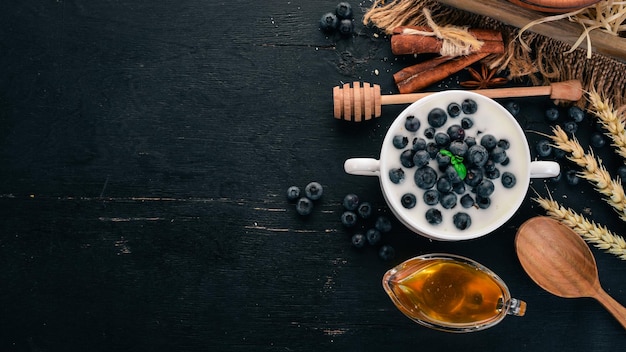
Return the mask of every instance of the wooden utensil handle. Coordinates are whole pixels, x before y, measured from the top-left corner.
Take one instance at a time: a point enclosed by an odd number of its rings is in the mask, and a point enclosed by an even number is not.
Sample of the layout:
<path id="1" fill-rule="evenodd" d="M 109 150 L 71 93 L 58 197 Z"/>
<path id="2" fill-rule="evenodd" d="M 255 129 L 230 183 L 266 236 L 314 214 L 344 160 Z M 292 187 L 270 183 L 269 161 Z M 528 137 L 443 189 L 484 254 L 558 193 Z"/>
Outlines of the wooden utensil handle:
<path id="1" fill-rule="evenodd" d="M 619 303 L 607 293 L 603 290 L 601 288 L 595 298 L 615 317 L 625 330 L 626 328 L 626 308 Z"/>

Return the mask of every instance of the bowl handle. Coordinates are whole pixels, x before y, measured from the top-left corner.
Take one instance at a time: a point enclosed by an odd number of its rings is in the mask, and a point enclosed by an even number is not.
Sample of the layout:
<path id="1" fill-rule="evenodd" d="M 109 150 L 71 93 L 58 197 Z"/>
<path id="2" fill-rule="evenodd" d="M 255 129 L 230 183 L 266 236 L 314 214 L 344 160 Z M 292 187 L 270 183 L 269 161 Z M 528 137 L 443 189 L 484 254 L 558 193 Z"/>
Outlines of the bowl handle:
<path id="1" fill-rule="evenodd" d="M 558 163 L 553 161 L 532 161 L 530 164 L 530 178 L 546 178 L 555 177 L 559 175 L 560 171 L 560 167 Z"/>
<path id="2" fill-rule="evenodd" d="M 371 158 L 353 158 L 347 159 L 344 163 L 344 169 L 346 173 L 354 175 L 369 176 L 379 176 L 380 172 L 380 164 L 379 160 Z"/>

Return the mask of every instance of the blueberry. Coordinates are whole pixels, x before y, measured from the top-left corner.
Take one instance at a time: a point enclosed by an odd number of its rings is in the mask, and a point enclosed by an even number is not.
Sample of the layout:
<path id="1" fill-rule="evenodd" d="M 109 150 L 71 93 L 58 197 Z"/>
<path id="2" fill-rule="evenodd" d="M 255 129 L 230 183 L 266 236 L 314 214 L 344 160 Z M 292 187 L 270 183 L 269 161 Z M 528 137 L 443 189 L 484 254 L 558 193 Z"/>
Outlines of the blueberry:
<path id="1" fill-rule="evenodd" d="M 310 199 L 305 197 L 300 197 L 296 203 L 296 210 L 300 215 L 305 216 L 309 215 L 312 213 L 313 207 L 313 203 Z"/>
<path id="2" fill-rule="evenodd" d="M 458 141 L 452 141 L 449 147 L 449 151 L 456 156 L 463 157 L 465 156 L 469 148 L 469 146 L 464 142 L 456 140 Z"/>
<path id="3" fill-rule="evenodd" d="M 436 156 L 436 160 L 438 165 L 441 170 L 445 170 L 446 167 L 451 164 L 451 157 L 440 152 L 438 152 Z"/>
<path id="4" fill-rule="evenodd" d="M 431 127 L 438 128 L 442 126 L 446 123 L 447 119 L 447 115 L 446 111 L 440 108 L 433 108 L 428 114 L 427 120 Z"/>
<path id="5" fill-rule="evenodd" d="M 484 176 L 491 180 L 494 180 L 500 178 L 501 174 L 500 170 L 496 168 L 495 168 L 492 170 L 487 171 L 484 172 Z"/>
<path id="6" fill-rule="evenodd" d="M 454 102 L 452 103 L 450 103 L 447 108 L 447 112 L 450 116 L 451 117 L 457 117 L 461 114 L 462 110 L 460 105 L 458 103 Z"/>
<path id="7" fill-rule="evenodd" d="M 545 117 L 548 122 L 555 122 L 559 117 L 559 112 L 557 108 L 553 107 L 549 108 L 545 111 Z"/>
<path id="8" fill-rule="evenodd" d="M 620 165 L 622 166 L 618 167 L 617 173 L 620 179 L 624 182 L 626 181 L 626 165 Z"/>
<path id="9" fill-rule="evenodd" d="M 346 195 L 343 200 L 343 205 L 346 210 L 348 210 L 352 211 L 356 210 L 359 204 L 359 197 L 355 194 L 350 193 Z"/>
<path id="10" fill-rule="evenodd" d="M 395 256 L 395 251 L 393 247 L 389 245 L 383 245 L 379 250 L 379 258 L 385 261 L 389 261 L 393 259 Z"/>
<path id="11" fill-rule="evenodd" d="M 344 36 L 348 36 L 353 33 L 354 28 L 354 24 L 352 20 L 350 19 L 343 19 L 339 21 L 338 29 L 340 34 Z"/>
<path id="12" fill-rule="evenodd" d="M 290 186 L 287 190 L 287 199 L 290 201 L 294 201 L 300 198 L 301 191 L 299 187 L 295 186 Z"/>
<path id="13" fill-rule="evenodd" d="M 476 102 L 472 99 L 465 99 L 461 104 L 463 112 L 466 114 L 470 115 L 476 113 L 478 106 Z"/>
<path id="14" fill-rule="evenodd" d="M 361 233 L 357 233 L 353 235 L 351 239 L 352 245 L 356 248 L 362 248 L 366 246 L 367 240 L 366 236 Z"/>
<path id="15" fill-rule="evenodd" d="M 466 189 L 465 184 L 464 182 L 455 182 L 457 183 L 453 183 L 453 192 L 454 192 L 460 195 L 461 194 L 465 193 Z"/>
<path id="16" fill-rule="evenodd" d="M 487 150 L 484 146 L 477 144 L 469 147 L 467 155 L 468 162 L 474 165 L 481 167 L 485 165 L 489 159 L 489 154 Z"/>
<path id="17" fill-rule="evenodd" d="M 434 137 L 435 143 L 440 147 L 446 148 L 450 143 L 451 139 L 449 135 L 447 133 L 441 132 L 437 132 Z"/>
<path id="18" fill-rule="evenodd" d="M 561 171 L 557 176 L 551 177 L 550 180 L 551 181 L 556 183 L 560 181 L 562 178 L 563 173 Z"/>
<path id="19" fill-rule="evenodd" d="M 563 130 L 571 135 L 574 135 L 576 132 L 578 128 L 578 124 L 574 121 L 567 121 L 563 123 Z"/>
<path id="20" fill-rule="evenodd" d="M 491 198 L 489 197 L 483 197 L 477 196 L 476 199 L 476 205 L 481 209 L 488 209 L 491 204 Z"/>
<path id="21" fill-rule="evenodd" d="M 493 135 L 489 134 L 486 134 L 482 136 L 480 140 L 480 144 L 488 150 L 490 150 L 496 147 L 498 141 Z"/>
<path id="22" fill-rule="evenodd" d="M 472 128 L 474 123 L 472 119 L 468 117 L 463 117 L 461 121 L 461 127 L 466 130 Z"/>
<path id="23" fill-rule="evenodd" d="M 460 203 L 463 208 L 469 208 L 473 207 L 475 203 L 474 200 L 470 194 L 466 194 L 462 196 L 460 200 Z"/>
<path id="24" fill-rule="evenodd" d="M 407 116 L 405 122 L 405 126 L 406 130 L 411 132 L 415 132 L 420 128 L 421 124 L 419 119 L 414 116 Z"/>
<path id="25" fill-rule="evenodd" d="M 435 135 L 436 131 L 437 130 L 433 127 L 429 127 L 424 130 L 424 136 L 428 139 L 433 139 Z"/>
<path id="26" fill-rule="evenodd" d="M 424 202 L 428 205 L 433 206 L 439 203 L 439 201 L 440 195 L 438 191 L 434 189 L 433 189 L 426 191 L 423 196 Z"/>
<path id="27" fill-rule="evenodd" d="M 516 179 L 515 175 L 510 172 L 506 171 L 502 173 L 501 179 L 502 185 L 506 188 L 510 188 L 514 187 L 516 183 Z"/>
<path id="28" fill-rule="evenodd" d="M 549 157 L 552 152 L 552 147 L 550 144 L 549 140 L 545 139 L 542 139 L 537 142 L 536 147 L 537 155 L 540 157 Z"/>
<path id="29" fill-rule="evenodd" d="M 310 182 L 305 188 L 305 193 L 306 197 L 312 200 L 317 200 L 321 198 L 323 194 L 323 188 L 321 184 L 317 182 Z"/>
<path id="30" fill-rule="evenodd" d="M 450 126 L 449 126 L 447 130 L 447 133 L 452 141 L 462 141 L 465 137 L 465 132 L 461 125 L 455 124 Z"/>
<path id="31" fill-rule="evenodd" d="M 558 148 L 553 148 L 553 153 L 555 158 L 557 159 L 561 159 L 565 158 L 566 154 L 567 153 L 563 150 Z"/>
<path id="32" fill-rule="evenodd" d="M 405 177 L 405 175 L 403 169 L 399 168 L 394 168 L 389 171 L 389 177 L 391 182 L 395 184 L 398 184 L 404 181 Z"/>
<path id="33" fill-rule="evenodd" d="M 476 195 L 480 197 L 489 197 L 494 192 L 495 188 L 495 187 L 492 181 L 488 179 L 484 179 L 475 187 Z"/>
<path id="34" fill-rule="evenodd" d="M 455 207 L 457 203 L 457 198 L 456 194 L 452 193 L 446 193 L 441 195 L 440 199 L 440 203 L 443 208 L 447 209 L 451 209 Z"/>
<path id="35" fill-rule="evenodd" d="M 393 138 L 393 145 L 398 149 L 402 149 L 406 147 L 408 143 L 408 138 L 405 136 L 399 135 L 395 135 Z"/>
<path id="36" fill-rule="evenodd" d="M 403 151 L 400 156 L 400 161 L 403 166 L 407 168 L 411 168 L 416 165 L 415 164 L 413 160 L 416 152 L 411 149 L 406 149 L 408 150 Z"/>
<path id="37" fill-rule="evenodd" d="M 580 179 L 576 171 L 574 170 L 568 170 L 565 175 L 567 182 L 569 185 L 574 186 L 578 184 Z"/>
<path id="38" fill-rule="evenodd" d="M 468 147 L 470 147 L 477 144 L 475 137 L 471 136 L 467 136 L 464 141 L 466 145 L 467 143 Z"/>
<path id="39" fill-rule="evenodd" d="M 471 218 L 467 213 L 459 212 L 453 216 L 453 222 L 456 227 L 461 230 L 465 230 L 471 226 Z"/>
<path id="40" fill-rule="evenodd" d="M 405 193 L 401 198 L 401 203 L 404 208 L 410 209 L 416 206 L 416 197 L 414 194 L 410 193 Z"/>
<path id="41" fill-rule="evenodd" d="M 427 165 L 431 159 L 430 154 L 425 150 L 419 150 L 417 151 L 416 151 L 413 157 L 413 164 L 419 168 Z"/>
<path id="42" fill-rule="evenodd" d="M 580 108 L 576 106 L 571 106 L 568 110 L 568 116 L 574 121 L 578 123 L 582 122 L 584 119 L 585 115 L 584 111 Z"/>
<path id="43" fill-rule="evenodd" d="M 506 139 L 500 139 L 496 145 L 506 150 L 508 150 L 510 147 L 510 142 Z"/>
<path id="44" fill-rule="evenodd" d="M 496 145 L 496 147 L 492 149 L 490 154 L 491 160 L 492 160 L 496 163 L 500 163 L 505 160 L 506 160 L 507 156 L 506 151 L 502 148 Z"/>
<path id="45" fill-rule="evenodd" d="M 334 13 L 326 13 L 321 17 L 320 22 L 320 29 L 325 32 L 330 32 L 334 31 L 337 27 L 339 21 L 337 17 Z"/>
<path id="46" fill-rule="evenodd" d="M 435 225 L 440 224 L 443 220 L 442 214 L 441 211 L 435 208 L 431 208 L 426 211 L 425 215 L 427 222 L 433 225 Z"/>
<path id="47" fill-rule="evenodd" d="M 358 218 L 356 214 L 352 211 L 346 211 L 342 213 L 341 218 L 341 223 L 346 227 L 350 228 L 355 226 L 357 222 Z"/>
<path id="48" fill-rule="evenodd" d="M 440 148 L 435 142 L 431 142 L 427 144 L 426 149 L 430 157 L 430 158 L 434 159 L 439 151 L 440 149 Z"/>
<path id="49" fill-rule="evenodd" d="M 606 141 L 603 134 L 599 132 L 593 132 L 590 137 L 590 143 L 593 147 L 598 148 L 602 148 L 606 143 Z"/>
<path id="50" fill-rule="evenodd" d="M 384 233 L 390 232 L 392 229 L 392 225 L 390 220 L 388 217 L 381 215 L 382 216 L 378 216 L 375 222 L 375 228 L 381 232 Z"/>
<path id="51" fill-rule="evenodd" d="M 415 183 L 419 188 L 424 189 L 428 189 L 432 188 L 435 184 L 437 180 L 437 173 L 434 169 L 429 166 L 424 166 L 417 169 L 415 173 L 414 178 Z"/>
<path id="52" fill-rule="evenodd" d="M 482 169 L 476 167 L 472 167 L 468 169 L 467 168 L 467 173 L 465 178 L 464 181 L 468 186 L 473 187 L 477 186 L 481 182 L 482 182 L 483 177 L 483 173 Z"/>
<path id="53" fill-rule="evenodd" d="M 452 184 L 448 178 L 444 177 L 440 177 L 437 181 L 436 186 L 437 191 L 441 192 L 442 193 L 446 193 L 451 192 L 453 187 Z"/>
<path id="54" fill-rule="evenodd" d="M 427 143 L 425 139 L 421 138 L 416 138 L 413 140 L 413 144 L 412 149 L 416 151 L 426 149 Z"/>
<path id="55" fill-rule="evenodd" d="M 346 19 L 350 19 L 353 17 L 353 13 L 352 6 L 347 2 L 339 2 L 336 7 L 335 12 L 339 18 Z"/>
<path id="56" fill-rule="evenodd" d="M 358 207 L 357 212 L 360 217 L 364 219 L 368 219 L 371 216 L 372 212 L 372 207 L 370 203 L 368 202 L 362 202 Z"/>
<path id="57" fill-rule="evenodd" d="M 518 103 L 514 101 L 510 101 L 505 104 L 505 106 L 506 110 L 514 117 L 518 115 L 520 111 L 520 107 Z"/>
<path id="58" fill-rule="evenodd" d="M 375 245 L 379 243 L 381 239 L 382 235 L 380 231 L 378 229 L 372 228 L 366 232 L 366 236 L 367 240 L 370 245 Z"/>

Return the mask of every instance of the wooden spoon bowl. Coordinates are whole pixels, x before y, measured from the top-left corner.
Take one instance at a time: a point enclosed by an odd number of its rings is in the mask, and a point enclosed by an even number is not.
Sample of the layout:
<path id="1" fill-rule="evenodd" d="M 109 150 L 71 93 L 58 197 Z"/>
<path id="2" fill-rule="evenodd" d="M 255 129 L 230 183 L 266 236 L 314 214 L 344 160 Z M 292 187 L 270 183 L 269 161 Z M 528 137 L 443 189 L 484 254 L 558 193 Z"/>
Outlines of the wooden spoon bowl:
<path id="1" fill-rule="evenodd" d="M 568 227 L 553 219 L 546 217 L 535 217 L 522 224 L 518 230 L 515 241 L 516 250 L 520 263 L 532 280 L 545 290 L 555 295 L 566 298 L 592 297 L 598 301 L 626 328 L 626 309 L 606 293 L 600 285 L 596 263 L 592 253 L 588 246 L 581 237 Z"/>

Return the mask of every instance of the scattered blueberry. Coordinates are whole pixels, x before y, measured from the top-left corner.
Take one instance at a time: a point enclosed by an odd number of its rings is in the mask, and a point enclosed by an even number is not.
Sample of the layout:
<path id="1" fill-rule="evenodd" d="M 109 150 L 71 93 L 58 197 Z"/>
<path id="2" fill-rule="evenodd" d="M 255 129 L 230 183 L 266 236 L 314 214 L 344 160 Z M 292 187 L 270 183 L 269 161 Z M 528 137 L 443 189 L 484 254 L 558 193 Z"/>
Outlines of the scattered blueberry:
<path id="1" fill-rule="evenodd" d="M 339 2 L 336 7 L 335 12 L 339 18 L 346 19 L 350 19 L 353 17 L 353 13 L 352 6 L 347 2 Z"/>
<path id="2" fill-rule="evenodd" d="M 405 126 L 406 130 L 411 132 L 415 132 L 420 128 L 421 124 L 419 119 L 414 116 L 407 116 L 405 122 Z"/>
<path id="3" fill-rule="evenodd" d="M 486 134 L 482 136 L 480 140 L 480 144 L 488 150 L 495 148 L 498 142 L 498 140 L 493 135 L 489 134 Z"/>
<path id="4" fill-rule="evenodd" d="M 382 236 L 381 232 L 377 229 L 374 228 L 370 229 L 366 232 L 366 236 L 367 240 L 370 245 L 375 245 L 379 243 L 382 237 Z"/>
<path id="5" fill-rule="evenodd" d="M 393 145 L 398 149 L 402 149 L 406 147 L 408 143 L 408 138 L 405 136 L 399 135 L 395 135 L 393 138 Z"/>
<path id="6" fill-rule="evenodd" d="M 626 165 L 622 165 L 618 168 L 617 172 L 620 179 L 624 182 L 626 181 Z"/>
<path id="7" fill-rule="evenodd" d="M 427 118 L 428 122 L 432 127 L 437 128 L 442 126 L 446 123 L 447 119 L 447 112 L 444 110 L 440 108 L 434 108 L 428 113 L 428 117 Z"/>
<path id="8" fill-rule="evenodd" d="M 416 152 L 411 149 L 407 149 L 402 152 L 400 156 L 400 160 L 402 165 L 407 168 L 411 168 L 415 166 L 414 160 L 414 155 Z"/>
<path id="9" fill-rule="evenodd" d="M 476 195 L 480 197 L 489 197 L 494 192 L 495 188 L 495 187 L 492 181 L 488 179 L 484 179 L 475 187 Z"/>
<path id="10" fill-rule="evenodd" d="M 537 155 L 541 157 L 549 157 L 552 152 L 552 147 L 550 144 L 549 140 L 545 139 L 542 139 L 537 142 L 536 147 Z"/>
<path id="11" fill-rule="evenodd" d="M 477 185 L 481 183 L 483 178 L 483 173 L 482 169 L 476 167 L 472 167 L 467 170 L 466 178 L 465 176 L 464 182 L 469 186 L 472 187 L 478 186 Z"/>
<path id="12" fill-rule="evenodd" d="M 506 150 L 508 150 L 510 147 L 510 142 L 506 139 L 500 139 L 496 145 Z"/>
<path id="13" fill-rule="evenodd" d="M 465 183 L 460 181 L 459 182 L 453 183 L 453 192 L 458 193 L 456 194 L 461 194 L 465 193 L 466 190 Z"/>
<path id="14" fill-rule="evenodd" d="M 392 260 L 395 256 L 395 251 L 393 247 L 389 245 L 384 245 L 380 248 L 379 252 L 379 256 L 381 260 L 387 261 Z"/>
<path id="15" fill-rule="evenodd" d="M 410 209 L 416 206 L 416 197 L 414 194 L 410 193 L 405 193 L 401 198 L 401 203 L 404 208 Z"/>
<path id="16" fill-rule="evenodd" d="M 392 183 L 397 184 L 398 184 L 404 181 L 405 177 L 404 171 L 400 168 L 394 168 L 389 171 L 389 177 Z"/>
<path id="17" fill-rule="evenodd" d="M 433 189 L 426 191 L 423 196 L 423 201 L 424 199 L 425 204 L 432 206 L 433 206 L 439 203 L 439 199 L 440 195 L 438 191 L 434 189 Z"/>
<path id="18" fill-rule="evenodd" d="M 568 116 L 575 122 L 579 123 L 583 121 L 585 116 L 585 112 L 580 108 L 576 106 L 571 106 L 568 110 Z"/>
<path id="19" fill-rule="evenodd" d="M 334 31 L 337 27 L 339 21 L 337 17 L 334 13 L 326 13 L 321 17 L 320 22 L 320 29 L 325 32 L 330 32 Z"/>
<path id="20" fill-rule="evenodd" d="M 491 160 L 492 160 L 496 163 L 500 163 L 505 160 L 506 160 L 507 156 L 505 149 L 501 148 L 497 144 L 492 150 L 490 154 Z"/>
<path id="21" fill-rule="evenodd" d="M 437 130 L 433 127 L 429 127 L 424 130 L 424 136 L 428 139 L 433 139 L 435 135 L 436 131 Z"/>
<path id="22" fill-rule="evenodd" d="M 441 195 L 440 199 L 440 203 L 443 208 L 447 209 L 451 209 L 455 207 L 457 203 L 457 197 L 455 193 L 446 193 Z"/>
<path id="23" fill-rule="evenodd" d="M 445 154 L 440 151 L 441 152 L 438 152 L 435 159 L 440 170 L 445 170 L 446 167 L 451 164 L 451 156 Z"/>
<path id="24" fill-rule="evenodd" d="M 563 130 L 571 135 L 574 135 L 576 132 L 578 128 L 578 124 L 574 121 L 567 121 L 563 123 Z"/>
<path id="25" fill-rule="evenodd" d="M 467 213 L 459 212 L 453 216 L 453 222 L 456 227 L 461 230 L 465 230 L 471 226 L 471 218 Z"/>
<path id="26" fill-rule="evenodd" d="M 367 240 L 366 236 L 361 233 L 357 233 L 353 235 L 351 239 L 352 245 L 356 248 L 363 248 L 367 244 Z"/>
<path id="27" fill-rule="evenodd" d="M 424 189 L 428 189 L 432 188 L 435 184 L 437 180 L 437 173 L 434 169 L 429 166 L 424 166 L 417 169 L 415 173 L 414 178 L 415 183 L 419 188 Z"/>
<path id="28" fill-rule="evenodd" d="M 486 148 L 481 145 L 477 144 L 469 147 L 467 155 L 468 155 L 468 161 L 472 164 L 480 167 L 484 166 L 487 162 L 489 158 L 489 154 Z"/>
<path id="29" fill-rule="evenodd" d="M 413 157 L 413 164 L 419 168 L 428 165 L 429 162 L 431 158 L 429 153 L 425 150 L 420 150 L 416 151 Z"/>
<path id="30" fill-rule="evenodd" d="M 341 216 L 341 223 L 346 227 L 351 228 L 349 227 L 354 227 L 356 224 L 358 219 L 356 213 L 355 213 L 351 211 L 345 211 Z"/>
<path id="31" fill-rule="evenodd" d="M 425 139 L 421 138 L 416 138 L 413 140 L 413 144 L 412 149 L 416 151 L 423 150 L 425 150 L 427 145 L 427 143 Z"/>
<path id="32" fill-rule="evenodd" d="M 352 211 L 356 210 L 359 204 L 359 197 L 355 194 L 350 193 L 346 195 L 343 200 L 343 205 L 346 210 L 348 210 Z"/>
<path id="33" fill-rule="evenodd" d="M 461 121 L 461 127 L 467 130 L 468 129 L 472 128 L 474 123 L 472 119 L 468 117 L 463 117 Z"/>
<path id="34" fill-rule="evenodd" d="M 505 106 L 506 110 L 514 117 L 518 115 L 520 111 L 520 107 L 518 103 L 514 101 L 510 101 L 505 104 Z"/>
<path id="35" fill-rule="evenodd" d="M 443 219 L 441 211 L 435 208 L 431 208 L 426 211 L 425 215 L 427 222 L 433 225 L 437 225 L 441 223 Z"/>
<path id="36" fill-rule="evenodd" d="M 475 203 L 474 200 L 470 194 L 466 194 L 462 196 L 460 200 L 460 203 L 463 208 L 469 208 L 473 207 Z"/>
<path id="37" fill-rule="evenodd" d="M 442 193 L 447 193 L 452 191 L 453 187 L 453 186 L 449 179 L 445 177 L 441 177 L 437 180 L 436 187 L 437 191 L 441 192 Z"/>
<path id="38" fill-rule="evenodd" d="M 567 182 L 569 185 L 574 186 L 578 184 L 580 179 L 576 171 L 574 170 L 568 170 L 565 175 Z"/>
<path id="39" fill-rule="evenodd" d="M 502 185 L 506 188 L 511 188 L 515 186 L 516 182 L 516 178 L 514 174 L 510 172 L 506 171 L 502 173 L 501 179 Z"/>
<path id="40" fill-rule="evenodd" d="M 470 147 L 477 144 L 475 137 L 471 136 L 466 136 L 466 137 L 464 141 L 466 145 L 467 144 L 469 148 Z"/>
<path id="41" fill-rule="evenodd" d="M 545 117 L 548 122 L 555 122 L 559 117 L 559 111 L 557 108 L 553 107 L 546 109 L 545 113 Z"/>
<path id="42" fill-rule="evenodd" d="M 449 147 L 449 151 L 453 154 L 457 156 L 464 157 L 468 151 L 469 147 L 466 142 L 456 141 L 452 141 Z"/>
<path id="43" fill-rule="evenodd" d="M 481 209 L 487 209 L 491 204 L 491 198 L 489 197 L 483 197 L 477 196 L 476 199 L 476 205 Z"/>
<path id="44" fill-rule="evenodd" d="M 375 228 L 379 230 L 380 232 L 385 233 L 390 232 L 392 229 L 392 224 L 389 218 L 383 215 L 377 217 L 375 224 Z"/>
<path id="45" fill-rule="evenodd" d="M 344 36 L 348 36 L 353 33 L 354 28 L 354 24 L 352 20 L 350 19 L 343 19 L 339 22 L 338 29 L 340 34 Z"/>
<path id="46" fill-rule="evenodd" d="M 318 200 L 322 197 L 323 193 L 323 188 L 321 184 L 317 182 L 310 182 L 305 188 L 305 193 L 306 197 L 312 200 Z"/>
<path id="47" fill-rule="evenodd" d="M 434 137 L 435 143 L 440 147 L 446 148 L 450 143 L 451 139 L 449 135 L 447 133 L 441 132 L 437 132 Z"/>
<path id="48" fill-rule="evenodd" d="M 370 217 L 372 213 L 372 207 L 370 203 L 368 202 L 362 202 L 358 207 L 357 212 L 358 214 L 361 218 L 366 219 Z"/>
<path id="49" fill-rule="evenodd" d="M 458 103 L 454 102 L 452 103 L 450 103 L 447 108 L 447 112 L 450 116 L 451 117 L 457 117 L 461 114 L 462 110 L 460 105 Z"/>
<path id="50" fill-rule="evenodd" d="M 478 106 L 476 102 L 472 99 L 465 99 L 461 104 L 463 112 L 466 114 L 470 115 L 476 113 Z"/>
<path id="51" fill-rule="evenodd" d="M 287 199 L 290 201 L 294 201 L 301 197 L 300 196 L 301 192 L 299 187 L 295 186 L 290 186 L 287 190 Z"/>
<path id="52" fill-rule="evenodd" d="M 605 146 L 606 142 L 606 141 L 603 134 L 599 132 L 593 132 L 590 137 L 590 143 L 593 147 L 597 148 L 601 148 Z"/>
<path id="53" fill-rule="evenodd" d="M 455 124 L 448 127 L 446 134 L 447 133 L 452 141 L 462 141 L 465 137 L 465 132 L 461 125 Z"/>
<path id="54" fill-rule="evenodd" d="M 313 207 L 313 201 L 306 197 L 300 197 L 296 203 L 296 210 L 300 215 L 305 216 L 309 215 L 312 213 Z"/>

